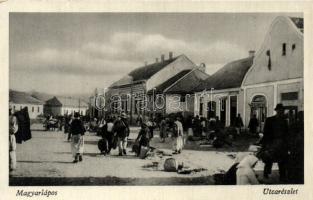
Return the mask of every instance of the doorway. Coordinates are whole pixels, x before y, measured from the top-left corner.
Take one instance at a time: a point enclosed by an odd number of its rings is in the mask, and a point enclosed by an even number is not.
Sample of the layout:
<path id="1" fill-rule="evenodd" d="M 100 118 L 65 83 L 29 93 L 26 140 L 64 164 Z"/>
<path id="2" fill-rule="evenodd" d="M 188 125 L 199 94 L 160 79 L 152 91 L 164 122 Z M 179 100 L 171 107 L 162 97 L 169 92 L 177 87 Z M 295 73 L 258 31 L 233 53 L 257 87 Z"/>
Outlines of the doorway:
<path id="1" fill-rule="evenodd" d="M 262 95 L 255 95 L 257 96 L 253 97 L 252 101 L 250 106 L 251 106 L 250 118 L 252 118 L 254 114 L 258 120 L 258 124 L 259 124 L 258 128 L 258 132 L 263 132 L 264 125 L 267 115 L 267 104 L 266 97 Z"/>
<path id="2" fill-rule="evenodd" d="M 209 119 L 213 117 L 214 119 L 216 116 L 216 102 L 212 101 L 209 101 L 207 104 L 207 119 Z"/>
<path id="3" fill-rule="evenodd" d="M 234 126 L 235 120 L 236 120 L 237 110 L 237 96 L 230 96 L 230 125 L 233 126 Z"/>

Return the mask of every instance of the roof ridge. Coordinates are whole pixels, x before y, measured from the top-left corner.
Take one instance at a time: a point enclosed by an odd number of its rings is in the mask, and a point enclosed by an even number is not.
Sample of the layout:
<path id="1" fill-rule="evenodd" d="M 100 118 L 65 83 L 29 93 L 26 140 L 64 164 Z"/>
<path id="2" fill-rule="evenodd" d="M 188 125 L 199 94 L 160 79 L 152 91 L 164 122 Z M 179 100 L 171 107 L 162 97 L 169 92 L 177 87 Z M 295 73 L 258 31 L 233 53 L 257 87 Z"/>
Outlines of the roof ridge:
<path id="1" fill-rule="evenodd" d="M 179 73 L 183 72 L 184 71 L 190 70 L 190 71 L 177 80 L 163 91 L 164 92 L 168 91 L 168 90 L 174 86 L 175 84 L 184 79 L 184 78 L 198 68 L 194 68 L 196 69 L 189 69 L 183 70 L 180 72 Z"/>

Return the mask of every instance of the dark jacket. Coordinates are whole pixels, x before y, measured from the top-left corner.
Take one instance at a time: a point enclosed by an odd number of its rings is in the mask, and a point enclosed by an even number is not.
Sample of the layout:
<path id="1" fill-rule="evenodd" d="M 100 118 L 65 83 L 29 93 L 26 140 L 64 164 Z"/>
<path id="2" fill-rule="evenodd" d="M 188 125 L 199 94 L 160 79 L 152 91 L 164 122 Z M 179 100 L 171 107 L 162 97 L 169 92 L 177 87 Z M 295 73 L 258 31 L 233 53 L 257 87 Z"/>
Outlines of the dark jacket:
<path id="1" fill-rule="evenodd" d="M 117 133 L 117 137 L 122 138 L 128 137 L 129 135 L 129 128 L 128 123 L 124 120 L 117 120 L 114 125 L 113 131 L 115 134 L 115 132 Z"/>
<path id="2" fill-rule="evenodd" d="M 266 119 L 264 127 L 264 135 L 261 141 L 261 143 L 264 149 L 269 150 L 269 151 L 272 155 L 273 161 L 278 161 L 276 160 L 282 159 L 287 155 L 288 149 L 288 124 L 287 120 L 274 116 Z"/>
<path id="3" fill-rule="evenodd" d="M 83 122 L 79 119 L 73 119 L 72 123 L 71 121 L 70 129 L 70 133 L 73 135 L 77 135 L 79 134 L 84 135 L 85 131 L 86 131 L 84 127 Z"/>
<path id="4" fill-rule="evenodd" d="M 139 144 L 142 146 L 149 146 L 149 144 L 150 132 L 148 128 L 146 127 L 147 128 L 142 128 L 139 133 L 136 139 L 136 141 L 139 141 Z"/>

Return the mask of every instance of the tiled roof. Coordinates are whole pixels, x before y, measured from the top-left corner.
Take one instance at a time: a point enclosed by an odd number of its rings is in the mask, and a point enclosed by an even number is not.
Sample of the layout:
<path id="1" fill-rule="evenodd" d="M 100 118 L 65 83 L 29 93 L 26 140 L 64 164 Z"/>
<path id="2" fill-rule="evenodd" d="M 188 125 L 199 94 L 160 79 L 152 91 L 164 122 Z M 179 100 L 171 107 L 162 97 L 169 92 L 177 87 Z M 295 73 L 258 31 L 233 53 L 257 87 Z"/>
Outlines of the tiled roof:
<path id="1" fill-rule="evenodd" d="M 227 64 L 211 76 L 198 86 L 195 90 L 199 92 L 199 91 L 208 90 L 211 88 L 213 88 L 217 90 L 223 89 L 236 88 L 241 86 L 243 80 L 245 75 L 251 66 L 252 66 L 254 57 L 250 57 L 246 58 L 234 61 Z"/>
<path id="2" fill-rule="evenodd" d="M 157 93 L 161 93 L 166 89 L 169 87 L 178 80 L 184 76 L 192 70 L 190 69 L 186 70 L 184 70 L 180 72 L 166 81 L 156 87 L 155 92 Z M 152 90 L 151 90 L 147 92 L 150 93 L 148 94 L 152 93 Z"/>
<path id="3" fill-rule="evenodd" d="M 13 103 L 20 104 L 31 104 L 42 105 L 43 103 L 43 102 L 33 97 L 29 94 L 25 92 L 21 92 L 12 90 L 9 90 L 9 101 Z"/>
<path id="4" fill-rule="evenodd" d="M 171 86 L 165 91 L 165 93 L 172 94 L 190 94 L 194 93 L 194 89 L 198 86 L 205 80 L 210 77 L 209 76 L 209 75 L 205 73 L 198 69 L 196 69 L 191 72 L 187 74 Z"/>
<path id="5" fill-rule="evenodd" d="M 175 58 L 162 61 L 145 66 L 138 68 L 129 73 L 129 77 L 130 75 L 133 79 L 132 81 L 146 80 L 153 76 L 155 74 L 162 69 L 177 59 L 177 57 L 175 57 Z"/>

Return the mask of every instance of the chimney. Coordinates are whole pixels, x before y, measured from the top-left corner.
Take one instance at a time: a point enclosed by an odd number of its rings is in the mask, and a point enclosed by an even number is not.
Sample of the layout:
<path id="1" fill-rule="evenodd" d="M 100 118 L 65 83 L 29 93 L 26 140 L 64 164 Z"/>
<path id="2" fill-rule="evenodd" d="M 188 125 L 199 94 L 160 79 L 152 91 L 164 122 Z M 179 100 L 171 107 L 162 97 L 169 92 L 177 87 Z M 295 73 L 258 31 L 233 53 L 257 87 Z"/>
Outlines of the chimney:
<path id="1" fill-rule="evenodd" d="M 156 59 L 156 63 L 160 62 L 159 61 L 157 57 Z"/>
<path id="2" fill-rule="evenodd" d="M 173 52 L 169 52 L 169 60 L 173 59 Z"/>
<path id="3" fill-rule="evenodd" d="M 250 50 L 249 53 L 249 57 L 254 57 L 255 55 L 255 51 L 254 50 Z"/>
<path id="4" fill-rule="evenodd" d="M 161 62 L 163 63 L 165 58 L 164 54 L 162 54 L 161 57 Z"/>

